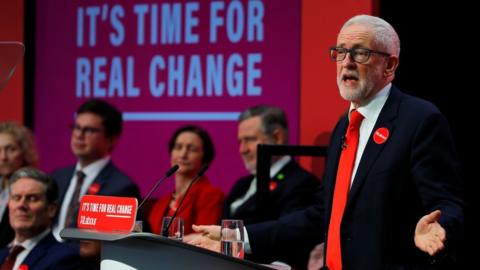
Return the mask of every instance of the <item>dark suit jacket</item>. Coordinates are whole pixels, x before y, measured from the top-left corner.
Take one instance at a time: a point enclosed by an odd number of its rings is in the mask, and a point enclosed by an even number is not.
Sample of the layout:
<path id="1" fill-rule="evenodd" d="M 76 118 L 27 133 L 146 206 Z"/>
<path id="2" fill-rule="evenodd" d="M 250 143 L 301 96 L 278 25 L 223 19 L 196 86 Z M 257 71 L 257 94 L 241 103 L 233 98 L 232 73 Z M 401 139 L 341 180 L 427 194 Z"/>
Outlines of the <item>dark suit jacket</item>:
<path id="1" fill-rule="evenodd" d="M 0 248 L 2 248 L 9 244 L 13 239 L 14 235 L 13 229 L 11 227 L 9 223 L 9 214 L 8 205 L 6 205 L 5 208 L 3 215 L 0 220 Z M 1 176 L 0 179 L 0 185 L 3 185 L 5 180 Z"/>
<path id="2" fill-rule="evenodd" d="M 230 211 L 230 205 L 236 200 L 244 196 L 248 189 L 254 177 L 253 175 L 247 176 L 239 179 L 232 188 L 227 198 L 224 206 L 223 215 L 223 219 L 242 219 L 245 224 L 251 224 L 269 220 L 274 220 L 279 218 L 279 217 L 297 210 L 305 208 L 315 203 L 314 194 L 320 182 L 316 177 L 302 168 L 296 161 L 292 159 L 271 179 L 271 190 L 269 194 L 268 204 L 266 215 L 259 217 L 257 214 L 257 194 L 253 195 L 236 210 L 233 215 Z"/>
<path id="3" fill-rule="evenodd" d="M 13 229 L 11 227 L 9 223 L 9 214 L 8 207 L 7 207 L 0 223 L 0 248 L 2 248 L 9 244 L 13 239 L 14 235 Z"/>
<path id="4" fill-rule="evenodd" d="M 40 240 L 40 241 L 30 252 L 21 264 L 22 265 L 27 265 L 28 269 L 41 270 L 45 270 L 49 269 L 53 270 L 74 269 L 82 269 L 78 253 L 66 245 L 58 242 L 51 233 Z M 4 262 L 9 252 L 9 248 L 2 248 L 0 251 L 0 264 Z"/>
<path id="5" fill-rule="evenodd" d="M 385 143 L 379 145 L 373 141 L 371 134 L 362 157 L 350 191 L 342 222 L 341 233 L 342 256 L 344 269 L 411 269 L 427 267 L 435 268 L 427 255 L 415 247 L 413 239 L 415 226 L 421 217 L 439 208 L 442 212 L 441 224 L 447 231 L 447 249 L 444 255 L 454 256 L 454 247 L 463 227 L 463 202 L 460 197 L 461 187 L 459 176 L 459 166 L 447 122 L 435 106 L 425 101 L 403 94 L 393 86 L 391 92 L 379 116 L 372 133 L 382 127 L 387 128 L 390 133 Z M 280 221 L 248 227 L 252 250 L 266 260 L 281 256 L 294 260 L 293 256 L 308 256 L 308 249 L 312 248 L 314 238 L 319 243 L 324 240 L 326 234 L 342 141 L 349 121 L 345 114 L 340 120 L 334 130 L 329 148 L 324 185 L 319 191 L 324 199 L 317 205 L 305 211 L 286 217 Z M 288 254 L 284 249 L 292 248 L 292 242 L 297 247 L 303 239 L 307 244 L 297 249 L 299 254 Z M 440 264 L 448 261 L 437 259 Z"/>
<path id="6" fill-rule="evenodd" d="M 133 197 L 140 198 L 138 186 L 126 175 L 122 172 L 110 161 L 100 172 L 90 187 L 96 187 L 88 189 L 87 194 L 93 195 L 116 196 Z M 55 180 L 59 188 L 59 203 L 62 204 L 71 179 L 75 171 L 75 166 L 68 167 L 56 170 L 51 175 Z"/>

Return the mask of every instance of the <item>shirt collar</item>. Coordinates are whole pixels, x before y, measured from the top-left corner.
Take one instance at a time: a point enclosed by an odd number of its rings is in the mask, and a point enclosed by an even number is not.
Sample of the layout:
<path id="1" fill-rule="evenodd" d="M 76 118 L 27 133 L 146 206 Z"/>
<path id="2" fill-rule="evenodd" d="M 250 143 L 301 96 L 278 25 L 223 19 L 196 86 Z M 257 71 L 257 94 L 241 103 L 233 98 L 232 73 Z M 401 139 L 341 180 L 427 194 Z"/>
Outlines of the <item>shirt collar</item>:
<path id="1" fill-rule="evenodd" d="M 271 178 L 275 176 L 289 161 L 290 163 L 291 157 L 289 156 L 284 156 L 272 164 L 270 170 L 270 176 Z"/>
<path id="2" fill-rule="evenodd" d="M 0 191 L 7 190 L 8 190 L 9 187 L 8 186 L 9 182 L 8 184 L 8 178 L 3 176 L 0 176 Z"/>
<path id="3" fill-rule="evenodd" d="M 94 162 L 83 168 L 82 169 L 79 162 L 77 162 L 75 170 L 76 171 L 80 170 L 88 176 L 94 175 L 98 175 L 98 174 L 107 164 L 110 160 L 111 158 L 110 156 L 106 156 L 106 157 L 100 159 Z"/>
<path id="4" fill-rule="evenodd" d="M 9 247 L 14 247 L 12 246 L 20 245 L 27 250 L 29 250 L 33 249 L 38 242 L 51 232 L 51 228 L 47 228 L 39 234 L 26 240 L 20 243 L 14 239 L 13 242 L 10 243 Z"/>
<path id="5" fill-rule="evenodd" d="M 356 108 L 362 115 L 366 120 L 377 119 L 380 112 L 386 102 L 387 99 L 391 90 L 391 88 L 392 84 L 390 83 L 383 88 L 370 100 L 365 104 L 357 108 Z M 349 119 L 350 117 L 351 112 L 354 108 L 352 102 L 350 105 L 349 114 Z"/>

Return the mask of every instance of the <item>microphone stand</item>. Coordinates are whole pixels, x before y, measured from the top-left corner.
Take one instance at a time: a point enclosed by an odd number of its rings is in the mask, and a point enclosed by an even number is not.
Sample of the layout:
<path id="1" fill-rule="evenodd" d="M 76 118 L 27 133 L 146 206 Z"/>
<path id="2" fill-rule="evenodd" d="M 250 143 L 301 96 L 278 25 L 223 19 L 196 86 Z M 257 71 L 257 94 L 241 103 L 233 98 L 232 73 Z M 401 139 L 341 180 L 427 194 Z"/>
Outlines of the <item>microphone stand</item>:
<path id="1" fill-rule="evenodd" d="M 157 189 L 158 185 L 173 174 L 179 169 L 179 165 L 175 165 L 169 169 L 161 179 L 159 179 L 151 189 L 150 191 L 144 198 L 140 204 L 137 208 L 137 213 L 138 215 L 138 211 L 143 205 L 150 197 L 153 192 Z"/>
<path id="2" fill-rule="evenodd" d="M 179 203 L 177 208 L 173 214 L 167 226 L 164 227 L 162 231 L 162 236 L 167 237 L 168 237 L 168 233 L 169 229 L 173 222 L 181 206 L 191 187 L 205 172 L 208 168 L 208 164 L 204 164 L 197 174 L 190 183 L 185 192 L 182 198 Z"/>

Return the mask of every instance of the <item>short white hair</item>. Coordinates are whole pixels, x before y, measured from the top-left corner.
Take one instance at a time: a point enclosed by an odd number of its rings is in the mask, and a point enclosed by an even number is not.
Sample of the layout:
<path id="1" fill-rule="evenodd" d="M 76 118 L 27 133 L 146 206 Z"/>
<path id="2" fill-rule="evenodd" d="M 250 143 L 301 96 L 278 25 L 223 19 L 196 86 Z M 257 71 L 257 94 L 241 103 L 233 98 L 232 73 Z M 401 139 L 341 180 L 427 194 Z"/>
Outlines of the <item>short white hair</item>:
<path id="1" fill-rule="evenodd" d="M 400 54 L 400 40 L 398 35 L 393 27 L 386 21 L 378 17 L 373 16 L 369 15 L 358 15 L 351 18 L 343 25 L 341 30 L 349 26 L 354 25 L 363 25 L 369 27 L 373 30 L 374 34 L 374 42 L 379 46 L 388 51 L 388 53 L 397 55 L 398 57 Z"/>

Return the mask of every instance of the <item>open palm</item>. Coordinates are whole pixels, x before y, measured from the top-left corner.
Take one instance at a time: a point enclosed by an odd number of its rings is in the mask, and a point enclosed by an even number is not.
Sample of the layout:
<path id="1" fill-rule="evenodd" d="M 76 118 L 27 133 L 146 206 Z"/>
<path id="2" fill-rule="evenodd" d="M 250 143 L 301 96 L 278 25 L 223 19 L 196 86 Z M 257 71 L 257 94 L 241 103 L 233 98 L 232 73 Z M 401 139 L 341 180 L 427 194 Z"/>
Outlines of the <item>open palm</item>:
<path id="1" fill-rule="evenodd" d="M 432 256 L 438 252 L 444 249 L 444 245 L 446 238 L 446 231 L 438 222 L 441 215 L 441 210 L 436 210 L 427 215 L 423 216 L 419 221 L 416 226 L 414 240 L 417 247 L 421 250 L 428 253 Z"/>

